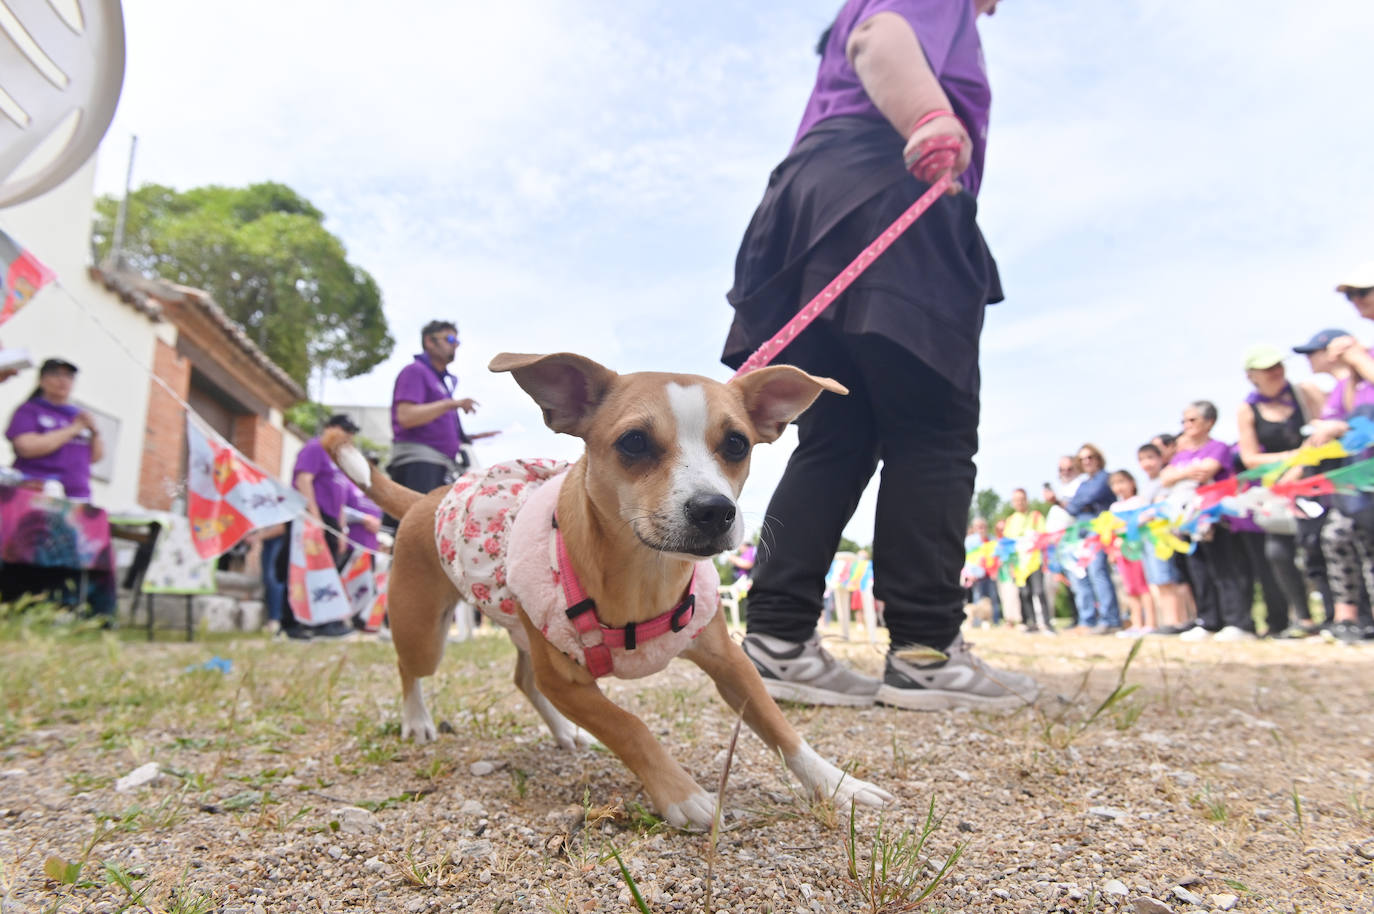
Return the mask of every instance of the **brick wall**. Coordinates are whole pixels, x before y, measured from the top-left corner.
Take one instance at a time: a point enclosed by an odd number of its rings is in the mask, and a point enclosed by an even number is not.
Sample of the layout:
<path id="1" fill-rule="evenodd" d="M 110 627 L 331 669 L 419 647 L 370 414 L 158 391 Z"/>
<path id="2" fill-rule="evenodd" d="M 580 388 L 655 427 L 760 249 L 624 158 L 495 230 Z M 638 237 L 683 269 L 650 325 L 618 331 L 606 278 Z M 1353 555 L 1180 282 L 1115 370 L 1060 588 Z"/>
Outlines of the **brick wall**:
<path id="1" fill-rule="evenodd" d="M 283 431 L 273 426 L 265 419 L 258 417 L 256 421 L 258 430 L 256 441 L 257 449 L 255 459 L 259 466 L 279 479 L 284 479 L 284 474 L 289 472 L 291 468 L 282 466 L 283 448 Z"/>
<path id="2" fill-rule="evenodd" d="M 156 510 L 166 510 L 170 508 L 183 475 L 185 422 L 184 410 L 156 381 L 150 381 L 148 410 L 140 472 L 138 501 L 144 507 Z M 154 373 L 183 398 L 189 394 L 191 367 L 189 361 L 177 355 L 175 348 L 158 339 L 154 355 Z"/>
<path id="3" fill-rule="evenodd" d="M 235 417 L 234 426 L 233 445 L 259 467 L 270 475 L 280 478 L 281 474 L 282 448 L 282 431 L 274 427 L 264 418 L 254 415 L 241 415 Z"/>
<path id="4" fill-rule="evenodd" d="M 256 421 L 257 417 L 250 414 L 239 414 L 233 417 L 233 426 L 230 441 L 234 448 L 256 463 L 255 444 L 257 436 Z"/>

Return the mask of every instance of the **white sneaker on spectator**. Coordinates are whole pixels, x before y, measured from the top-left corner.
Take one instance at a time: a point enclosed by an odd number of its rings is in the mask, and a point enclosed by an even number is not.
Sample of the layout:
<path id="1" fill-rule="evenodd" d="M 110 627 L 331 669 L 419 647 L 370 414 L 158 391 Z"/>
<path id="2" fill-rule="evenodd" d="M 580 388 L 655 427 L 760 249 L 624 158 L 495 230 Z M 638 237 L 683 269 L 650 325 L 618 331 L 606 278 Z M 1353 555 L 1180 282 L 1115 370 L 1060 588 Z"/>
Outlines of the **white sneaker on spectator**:
<path id="1" fill-rule="evenodd" d="M 1236 626 L 1227 625 L 1214 635 L 1214 640 L 1221 642 L 1237 642 L 1257 640 L 1257 636 L 1253 633 Z"/>
<path id="2" fill-rule="evenodd" d="M 1180 640 L 1193 642 L 1197 642 L 1209 640 L 1213 637 L 1214 633 L 1207 629 L 1202 625 L 1198 624 L 1181 633 L 1177 636 Z"/>

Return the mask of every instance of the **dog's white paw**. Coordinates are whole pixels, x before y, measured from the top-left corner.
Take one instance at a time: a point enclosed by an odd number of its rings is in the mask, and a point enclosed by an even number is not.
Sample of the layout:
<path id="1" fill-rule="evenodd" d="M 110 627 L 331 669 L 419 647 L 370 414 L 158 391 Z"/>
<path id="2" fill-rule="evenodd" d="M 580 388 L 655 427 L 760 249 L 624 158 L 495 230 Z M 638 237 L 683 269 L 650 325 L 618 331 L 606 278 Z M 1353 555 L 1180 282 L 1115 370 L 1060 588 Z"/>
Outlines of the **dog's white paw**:
<path id="1" fill-rule="evenodd" d="M 437 729 L 424 703 L 418 682 L 411 694 L 404 699 L 401 730 L 402 740 L 411 739 L 422 745 L 437 740 Z"/>
<path id="2" fill-rule="evenodd" d="M 831 799 L 837 806 L 846 807 L 852 802 L 871 807 L 883 807 L 896 799 L 888 792 L 872 784 L 852 776 L 820 756 L 807 743 L 803 742 L 798 750 L 786 759 L 788 766 L 804 785 L 818 797 Z"/>
<path id="3" fill-rule="evenodd" d="M 567 727 L 556 730 L 551 729 L 556 742 L 563 749 L 567 751 L 574 751 L 591 747 L 596 742 L 594 738 L 580 728 L 569 723 Z"/>
<path id="4" fill-rule="evenodd" d="M 716 807 L 716 795 L 699 790 L 682 802 L 668 805 L 663 810 L 663 817 L 670 825 L 680 828 L 692 828 L 706 830 L 713 825 Z"/>
<path id="5" fill-rule="evenodd" d="M 423 745 L 437 740 L 437 729 L 427 714 L 424 720 L 412 723 L 409 719 L 402 719 L 401 736 L 402 740 L 413 739 L 417 745 Z"/>
<path id="6" fill-rule="evenodd" d="M 886 791 L 866 781 L 845 775 L 831 795 L 836 806 L 840 808 L 848 807 L 851 803 L 871 807 L 880 808 L 895 802 L 895 797 Z"/>

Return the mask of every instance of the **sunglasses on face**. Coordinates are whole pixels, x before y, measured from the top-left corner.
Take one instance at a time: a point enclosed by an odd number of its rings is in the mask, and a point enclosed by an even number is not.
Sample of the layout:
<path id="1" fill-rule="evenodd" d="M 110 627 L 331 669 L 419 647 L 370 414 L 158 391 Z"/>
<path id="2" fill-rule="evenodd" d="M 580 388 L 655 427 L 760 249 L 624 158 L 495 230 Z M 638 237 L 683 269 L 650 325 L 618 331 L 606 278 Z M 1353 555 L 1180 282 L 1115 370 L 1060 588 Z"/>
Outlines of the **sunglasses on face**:
<path id="1" fill-rule="evenodd" d="M 1371 291 L 1374 291 L 1374 287 L 1370 288 L 1356 289 L 1349 289 L 1344 293 L 1348 300 L 1353 303 L 1369 295 Z"/>
<path id="2" fill-rule="evenodd" d="M 456 346 L 459 341 L 459 337 L 456 335 L 452 333 L 440 336 L 436 333 L 435 338 Z"/>

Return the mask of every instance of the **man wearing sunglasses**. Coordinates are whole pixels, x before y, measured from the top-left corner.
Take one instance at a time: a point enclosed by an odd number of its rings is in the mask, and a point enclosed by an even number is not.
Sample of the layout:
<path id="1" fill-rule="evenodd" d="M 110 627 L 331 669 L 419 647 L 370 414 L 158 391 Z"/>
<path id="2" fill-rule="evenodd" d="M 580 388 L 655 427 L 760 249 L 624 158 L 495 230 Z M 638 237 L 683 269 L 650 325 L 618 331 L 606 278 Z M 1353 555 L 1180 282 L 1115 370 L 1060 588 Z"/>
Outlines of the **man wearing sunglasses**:
<path id="1" fill-rule="evenodd" d="M 454 398 L 457 378 L 447 370 L 455 357 L 459 344 L 458 330 L 451 321 L 434 320 L 425 325 L 421 332 L 422 351 L 399 373 L 394 386 L 391 412 L 393 436 L 392 454 L 387 470 L 393 480 L 416 491 L 428 492 L 451 481 L 467 468 L 467 460 L 461 449 L 462 444 L 497 433 L 465 434 L 458 411 L 473 414 L 478 404 L 471 398 Z M 387 516 L 383 525 L 394 532 L 396 520 Z"/>
<path id="2" fill-rule="evenodd" d="M 1374 260 L 1360 265 L 1350 272 L 1336 288 L 1337 292 L 1344 295 L 1362 317 L 1374 321 Z M 1326 354 L 1337 362 L 1351 369 L 1360 380 L 1374 384 L 1374 354 L 1365 348 L 1352 336 L 1341 336 L 1329 341 Z"/>

